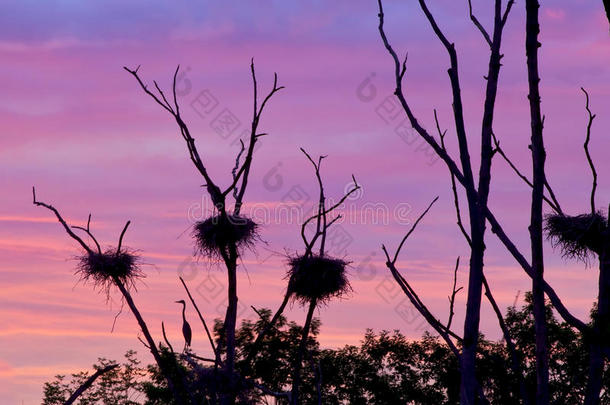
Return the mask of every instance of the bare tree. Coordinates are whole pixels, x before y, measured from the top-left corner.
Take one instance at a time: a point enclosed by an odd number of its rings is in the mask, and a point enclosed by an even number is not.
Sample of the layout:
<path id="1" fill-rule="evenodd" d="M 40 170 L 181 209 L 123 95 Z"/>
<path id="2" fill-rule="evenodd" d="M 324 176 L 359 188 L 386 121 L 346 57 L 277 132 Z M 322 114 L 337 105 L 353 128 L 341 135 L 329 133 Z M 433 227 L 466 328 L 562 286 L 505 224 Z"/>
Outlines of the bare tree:
<path id="1" fill-rule="evenodd" d="M 423 1 L 419 3 L 435 33 L 449 53 L 451 65 L 449 73 L 454 103 L 454 113 L 460 151 L 461 170 L 450 155 L 444 144 L 445 132 L 441 132 L 436 114 L 435 118 L 440 137 L 440 143 L 419 124 L 403 94 L 401 85 L 406 71 L 406 60 L 401 62 L 388 41 L 383 28 L 383 10 L 380 1 L 380 33 L 383 41 L 394 62 L 396 85 L 395 93 L 413 127 L 446 164 L 450 171 L 459 226 L 471 248 L 471 261 L 469 287 L 470 293 L 473 276 L 473 259 L 479 256 L 476 241 L 480 236 L 473 227 L 473 219 L 479 218 L 471 201 L 478 203 L 483 216 L 489 221 L 493 232 L 532 279 L 536 336 L 536 369 L 537 381 L 536 402 L 543 405 L 549 403 L 548 376 L 548 351 L 544 310 L 545 293 L 562 317 L 573 327 L 592 339 L 589 376 L 586 403 L 598 404 L 605 356 L 610 351 L 604 343 L 603 317 L 610 312 L 610 282 L 604 267 L 604 251 L 599 249 L 600 262 L 600 274 L 598 308 L 593 328 L 570 313 L 554 290 L 543 278 L 544 265 L 543 256 L 543 222 L 542 205 L 545 201 L 556 213 L 558 220 L 566 218 L 556 197 L 546 178 L 544 168 L 545 154 L 542 133 L 544 119 L 541 115 L 537 50 L 539 46 L 538 2 L 527 0 L 526 5 L 527 18 L 526 31 L 526 48 L 528 72 L 530 112 L 532 127 L 531 145 L 533 166 L 533 181 L 529 181 L 507 157 L 490 128 L 493 121 L 493 106 L 494 86 L 490 87 L 490 83 L 497 85 L 497 76 L 493 75 L 493 63 L 501 60 L 501 54 L 495 52 L 492 44 L 483 123 L 480 177 L 478 189 L 474 187 L 469 167 L 464 161 L 470 159 L 467 150 L 459 141 L 464 122 L 460 119 L 459 84 L 457 73 L 457 58 L 453 44 L 446 39 Z M 491 158 L 496 153 L 503 157 L 522 180 L 532 187 L 532 202 L 529 232 L 531 241 L 532 263 L 528 262 L 508 236 L 487 205 Z M 467 362 L 474 352 L 468 352 L 467 332 L 469 325 L 469 309 L 474 312 L 478 292 L 474 298 L 469 293 L 462 350 L 458 355 L 462 377 L 461 403 L 473 404 L 477 396 L 484 402 L 480 384 L 474 378 L 474 363 Z M 594 176 L 591 199 L 592 214 L 588 217 L 568 217 L 572 222 L 568 234 L 576 227 L 586 231 L 602 229 L 595 238 L 597 242 L 606 240 L 607 220 L 603 218 L 592 225 L 596 217 L 594 197 L 597 181 L 597 175 L 588 150 L 591 124 L 594 117 L 589 109 L 587 96 L 587 109 L 589 116 L 585 151 Z M 396 279 L 415 306 L 445 340 L 452 335 L 429 312 L 403 277 L 398 275 Z M 487 282 L 481 272 L 481 283 L 485 286 L 486 294 L 497 316 L 511 354 L 513 371 L 521 378 L 520 366 L 515 348 Z M 467 232 L 461 220 L 456 188 L 456 182 L 464 187 L 469 204 L 470 232 Z M 562 229 L 558 229 L 554 236 L 559 238 L 558 243 L 569 249 L 577 245 L 576 252 L 593 248 L 577 246 L 582 243 L 580 235 L 577 243 L 561 234 Z M 496 1 L 494 37 L 497 37 L 498 21 L 504 21 L 513 2 L 509 3 L 500 18 L 501 4 Z M 469 2 L 469 10 L 472 21 L 482 34 L 488 44 L 496 43 L 472 13 L 472 8 Z M 523 403 L 528 401 L 522 379 L 519 386 Z M 394 260 L 388 260 L 388 265 L 393 274 L 397 273 Z M 451 303 L 450 314 L 454 311 Z"/>
<path id="2" fill-rule="evenodd" d="M 206 182 L 205 187 L 218 214 L 196 225 L 196 236 L 200 252 L 207 256 L 218 257 L 224 262 L 227 272 L 228 285 L 227 289 L 228 303 L 224 323 L 226 342 L 226 357 L 224 361 L 224 371 L 229 381 L 221 402 L 228 404 L 235 402 L 235 334 L 238 298 L 237 273 L 238 261 L 242 248 L 250 246 L 256 235 L 257 224 L 240 214 L 248 182 L 256 141 L 265 134 L 259 132 L 258 128 L 262 114 L 269 100 L 284 87 L 277 84 L 277 74 L 274 75 L 273 87 L 259 104 L 258 87 L 253 60 L 250 67 L 253 84 L 253 112 L 250 135 L 247 147 L 243 142 L 237 157 L 235 167 L 232 171 L 233 182 L 223 190 L 213 181 L 196 146 L 190 131 L 181 114 L 176 92 L 176 84 L 179 67 L 174 72 L 172 90 L 172 102 L 169 101 L 155 80 L 154 85 L 155 90 L 151 91 L 138 74 L 139 67 L 135 69 L 125 68 L 136 80 L 144 92 L 149 96 L 175 119 L 181 134 L 187 145 L 190 159 Z M 232 213 L 228 211 L 227 198 L 230 194 L 234 200 Z M 244 152 L 246 153 L 243 162 L 239 161 Z"/>
<path id="3" fill-rule="evenodd" d="M 33 204 L 51 210 L 68 235 L 78 243 L 85 252 L 78 258 L 79 262 L 77 270 L 83 280 L 90 281 L 109 296 L 112 286 L 116 287 L 121 293 L 135 317 L 146 340 L 145 344 L 153 356 L 178 404 L 185 404 L 184 399 L 177 388 L 166 363 L 163 359 L 146 323 L 136 305 L 130 292 L 138 278 L 143 276 L 139 267 L 138 258 L 133 252 L 123 247 L 123 238 L 130 224 L 130 220 L 126 223 L 120 235 L 117 248 L 102 251 L 101 246 L 90 229 L 91 215 L 89 215 L 86 227 L 68 225 L 60 213 L 54 206 L 37 200 L 35 188 L 32 188 Z M 85 233 L 94 243 L 94 247 L 89 246 L 82 238 L 74 232 L 78 230 Z"/>
<path id="4" fill-rule="evenodd" d="M 335 204 L 329 207 L 326 206 L 326 197 L 321 172 L 322 161 L 327 156 L 319 156 L 316 162 L 302 147 L 301 150 L 314 167 L 319 189 L 319 200 L 317 213 L 304 221 L 301 228 L 301 234 L 305 247 L 305 252 L 290 259 L 288 272 L 289 278 L 287 290 L 294 299 L 308 307 L 306 319 L 303 329 L 296 359 L 293 367 L 291 397 L 291 405 L 299 405 L 299 392 L 301 381 L 301 369 L 306 350 L 314 312 L 318 305 L 325 303 L 333 298 L 342 296 L 351 290 L 346 271 L 347 262 L 342 259 L 330 257 L 326 252 L 327 231 L 342 215 L 338 215 L 329 220 L 330 214 L 337 208 L 341 206 L 347 197 L 361 188 L 352 175 L 353 187 Z M 308 224 L 315 219 L 315 230 L 312 236 L 308 238 L 306 232 Z M 318 401 L 321 402 L 321 392 L 318 388 Z M 318 241 L 319 245 L 317 253 L 313 251 Z"/>
<path id="5" fill-rule="evenodd" d="M 481 33 L 490 50 L 483 118 L 481 129 L 481 158 L 478 181 L 474 177 L 465 126 L 458 65 L 458 58 L 455 46 L 446 36 L 436 21 L 424 0 L 419 0 L 419 5 L 432 29 L 449 56 L 450 66 L 448 71 L 453 102 L 454 122 L 459 148 L 460 168 L 444 148 L 420 125 L 403 93 L 402 84 L 406 71 L 406 57 L 402 62 L 388 40 L 384 30 L 384 16 L 382 2 L 378 0 L 379 10 L 379 30 L 382 40 L 394 63 L 396 89 L 394 93 L 398 99 L 411 124 L 423 139 L 428 143 L 447 165 L 451 173 L 464 187 L 468 204 L 470 255 L 466 313 L 460 362 L 461 378 L 460 396 L 462 404 L 475 404 L 478 398 L 482 401 L 480 386 L 477 381 L 475 363 L 479 331 L 480 311 L 484 276 L 483 272 L 487 207 L 491 177 L 491 164 L 494 153 L 492 140 L 495 105 L 502 54 L 500 54 L 503 30 L 514 1 L 509 1 L 503 11 L 502 0 L 494 1 L 494 19 L 492 36 L 487 32 L 475 16 L 469 3 L 470 18 Z"/>
<path id="6" fill-rule="evenodd" d="M 543 234 L 543 217 L 542 213 L 545 179 L 545 163 L 546 155 L 543 137 L 543 120 L 541 112 L 541 101 L 539 85 L 540 81 L 538 69 L 538 50 L 540 46 L 538 35 L 540 31 L 538 14 L 539 6 L 538 0 L 526 0 L 526 51 L 529 91 L 528 97 L 529 101 L 531 121 L 531 147 L 533 174 L 530 224 L 529 229 L 531 245 L 531 265 L 534 275 L 532 282 L 532 294 L 536 347 L 536 404 L 545 405 L 549 403 L 549 375 L 545 299 L 543 285 L 544 275 Z"/>

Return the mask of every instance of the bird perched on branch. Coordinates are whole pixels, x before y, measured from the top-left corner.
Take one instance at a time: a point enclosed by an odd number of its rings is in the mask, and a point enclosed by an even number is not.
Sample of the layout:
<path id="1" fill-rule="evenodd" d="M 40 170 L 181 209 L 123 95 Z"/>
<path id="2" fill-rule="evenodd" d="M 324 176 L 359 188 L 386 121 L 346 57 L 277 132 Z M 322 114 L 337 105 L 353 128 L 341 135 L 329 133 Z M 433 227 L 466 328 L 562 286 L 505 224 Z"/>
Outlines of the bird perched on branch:
<path id="1" fill-rule="evenodd" d="M 186 304 L 184 300 L 180 300 L 175 302 L 183 305 L 182 314 L 183 322 L 182 331 L 185 342 L 185 346 L 184 350 L 191 346 L 192 332 L 191 326 L 190 325 L 187 321 L 185 316 Z"/>

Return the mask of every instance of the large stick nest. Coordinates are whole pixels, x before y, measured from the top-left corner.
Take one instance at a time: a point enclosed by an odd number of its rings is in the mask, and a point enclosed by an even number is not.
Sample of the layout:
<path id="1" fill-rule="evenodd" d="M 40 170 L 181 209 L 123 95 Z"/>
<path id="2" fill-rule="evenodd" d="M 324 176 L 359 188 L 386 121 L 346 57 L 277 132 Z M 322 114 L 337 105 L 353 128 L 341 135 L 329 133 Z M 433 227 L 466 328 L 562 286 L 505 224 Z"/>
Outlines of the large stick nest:
<path id="1" fill-rule="evenodd" d="M 222 252 L 229 246 L 235 245 L 238 250 L 254 247 L 254 242 L 259 239 L 258 226 L 255 222 L 248 218 L 235 215 L 227 215 L 226 216 L 220 215 L 213 216 L 202 221 L 197 222 L 194 227 L 193 235 L 196 241 L 196 251 L 202 255 L 213 258 L 219 258 Z"/>
<path id="2" fill-rule="evenodd" d="M 308 255 L 294 257 L 289 259 L 289 268 L 287 276 L 289 281 L 288 289 L 294 294 L 294 298 L 303 304 L 309 303 L 314 300 L 318 302 L 324 303 L 335 297 L 340 297 L 351 291 L 351 286 L 348 279 L 346 269 L 348 262 L 340 259 L 316 255 Z"/>
<path id="3" fill-rule="evenodd" d="M 85 282 L 91 281 L 95 287 L 103 291 L 108 295 L 110 291 L 111 286 L 115 284 L 117 280 L 123 284 L 127 289 L 134 287 L 136 279 L 144 277 L 144 275 L 140 268 L 140 259 L 135 253 L 124 250 L 118 252 L 114 249 L 109 248 L 104 252 L 91 252 L 78 257 L 77 272 Z"/>
<path id="4" fill-rule="evenodd" d="M 557 214 L 551 214 L 546 216 L 546 224 L 545 229 L 548 238 L 554 246 L 560 248 L 564 257 L 569 258 L 575 258 L 587 263 L 592 254 L 600 254 L 603 248 L 603 244 L 607 227 L 607 220 L 602 213 L 597 212 L 592 214 L 583 214 L 575 216 L 568 216 Z"/>

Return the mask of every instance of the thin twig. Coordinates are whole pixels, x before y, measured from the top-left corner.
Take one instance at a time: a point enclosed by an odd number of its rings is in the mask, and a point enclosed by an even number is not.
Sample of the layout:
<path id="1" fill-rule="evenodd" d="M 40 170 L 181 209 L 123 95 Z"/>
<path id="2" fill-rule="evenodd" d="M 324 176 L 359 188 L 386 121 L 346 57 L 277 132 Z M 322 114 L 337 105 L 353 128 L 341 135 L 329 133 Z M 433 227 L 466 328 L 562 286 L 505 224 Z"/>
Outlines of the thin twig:
<path id="1" fill-rule="evenodd" d="M 55 215 L 70 237 L 77 241 L 85 250 L 88 254 L 93 254 L 92 249 L 78 236 L 73 232 L 71 228 L 66 222 L 61 215 L 57 209 L 51 205 L 47 204 L 43 202 L 37 201 L 35 187 L 32 187 L 33 200 L 33 204 L 37 206 L 41 206 L 46 208 L 52 211 Z"/>
<path id="2" fill-rule="evenodd" d="M 402 239 L 396 251 L 393 259 L 390 263 L 394 264 L 396 263 L 398 256 L 403 246 L 408 238 L 414 231 L 419 223 L 428 212 L 436 201 L 440 198 L 437 195 L 428 206 L 417 219 Z"/>
<path id="3" fill-rule="evenodd" d="M 493 136 L 495 152 L 499 154 L 505 161 L 520 179 L 522 179 L 529 187 L 533 187 L 532 183 L 516 166 L 501 147 L 499 141 L 493 133 Z M 545 188 L 549 194 L 550 198 L 543 196 L 544 201 L 549 205 L 549 207 L 559 214 L 563 214 L 561 207 L 552 188 L 549 183 L 547 179 L 545 179 Z"/>
<path id="4" fill-rule="evenodd" d="M 240 144 L 240 150 L 236 156 L 235 165 L 232 171 L 232 175 L 235 184 L 237 181 L 237 172 L 239 167 L 240 159 L 242 155 L 245 150 L 245 145 L 242 139 L 239 140 Z M 233 191 L 233 195 L 236 199 L 238 195 L 238 189 L 236 186 Z"/>
<path id="5" fill-rule="evenodd" d="M 77 229 L 82 230 L 87 233 L 88 236 L 92 239 L 96 246 L 98 251 L 100 254 L 102 253 L 100 244 L 99 244 L 97 240 L 90 230 L 91 214 L 89 214 L 86 227 L 74 226 L 72 226 L 73 229 Z"/>
<path id="6" fill-rule="evenodd" d="M 218 352 L 213 340 L 210 332 L 204 318 L 201 313 L 188 288 L 182 277 L 179 277 L 180 280 L 185 289 L 190 300 L 196 310 L 201 321 L 203 325 L 207 335 L 213 351 L 218 362 L 220 360 Z"/>
<path id="7" fill-rule="evenodd" d="M 120 236 L 117 248 L 117 254 L 120 253 L 123 239 L 126 232 L 131 222 L 130 220 L 128 221 L 127 221 L 120 235 Z"/>
<path id="8" fill-rule="evenodd" d="M 588 114 L 588 120 L 586 132 L 586 137 L 584 145 L 585 154 L 592 173 L 592 186 L 590 198 L 591 209 L 591 213 L 594 214 L 595 212 L 595 194 L 597 186 L 597 172 L 589 150 L 589 145 L 591 133 L 591 128 L 596 115 L 592 113 L 589 107 L 589 94 L 585 89 L 581 87 L 581 89 L 585 95 L 586 99 L 586 103 L 585 107 Z"/>
<path id="9" fill-rule="evenodd" d="M 472 246 L 472 241 L 470 236 L 466 230 L 463 224 L 460 207 L 459 198 L 457 190 L 455 177 L 453 173 L 450 171 L 451 184 L 453 196 L 454 204 L 456 210 L 456 214 L 457 224 L 462 234 L 466 240 L 469 246 Z M 443 150 L 447 151 L 445 140 L 445 136 L 447 131 L 441 131 L 436 109 L 434 111 L 434 117 L 436 125 L 437 130 L 441 141 L 441 146 Z"/>
<path id="10" fill-rule="evenodd" d="M 163 320 L 161 323 L 162 327 L 162 333 L 165 341 L 172 354 L 176 353 L 175 352 L 172 345 L 167 337 L 166 332 L 164 325 L 164 324 Z"/>
<path id="11" fill-rule="evenodd" d="M 453 284 L 451 296 L 448 297 L 450 304 L 448 321 L 446 327 L 449 331 L 450 330 L 452 322 L 454 315 L 454 308 L 455 300 L 457 293 L 463 289 L 463 286 L 456 289 L 457 279 L 457 273 L 459 266 L 460 258 L 458 255 L 456 262 L 454 273 Z"/>

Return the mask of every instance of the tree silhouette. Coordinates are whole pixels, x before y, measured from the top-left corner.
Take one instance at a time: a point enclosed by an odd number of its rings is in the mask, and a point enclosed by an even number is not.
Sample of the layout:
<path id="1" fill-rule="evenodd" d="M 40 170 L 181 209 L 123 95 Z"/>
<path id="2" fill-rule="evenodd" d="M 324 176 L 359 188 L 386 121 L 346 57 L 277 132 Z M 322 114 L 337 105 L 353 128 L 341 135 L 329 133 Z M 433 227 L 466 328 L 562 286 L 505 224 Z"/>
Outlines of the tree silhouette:
<path id="1" fill-rule="evenodd" d="M 253 87 L 253 112 L 250 134 L 247 149 L 242 140 L 235 167 L 232 171 L 233 182 L 223 190 L 212 179 L 196 146 L 190 131 L 182 116 L 176 93 L 176 85 L 179 67 L 174 72 L 172 88 L 172 102 L 168 101 L 167 97 L 156 81 L 153 82 L 156 92 L 151 91 L 138 75 L 139 67 L 135 69 L 123 68 L 134 77 L 144 92 L 174 118 L 187 147 L 190 159 L 205 181 L 205 186 L 214 207 L 218 214 L 198 223 L 195 229 L 195 237 L 199 251 L 210 258 L 221 258 L 226 267 L 228 284 L 227 289 L 228 303 L 224 323 L 227 341 L 226 357 L 223 362 L 225 375 L 229 378 L 228 388 L 223 392 L 222 403 L 234 403 L 235 382 L 234 378 L 235 348 L 235 327 L 237 319 L 238 292 L 237 279 L 238 260 L 243 248 L 251 245 L 256 235 L 257 225 L 250 219 L 239 215 L 247 187 L 256 142 L 266 133 L 260 133 L 258 128 L 262 114 L 269 100 L 284 87 L 277 84 L 277 74 L 274 75 L 273 87 L 258 106 L 258 88 L 253 59 L 250 65 Z M 230 194 L 234 200 L 232 213 L 228 211 L 227 198 Z M 245 149 L 246 153 L 244 160 L 239 162 Z"/>

